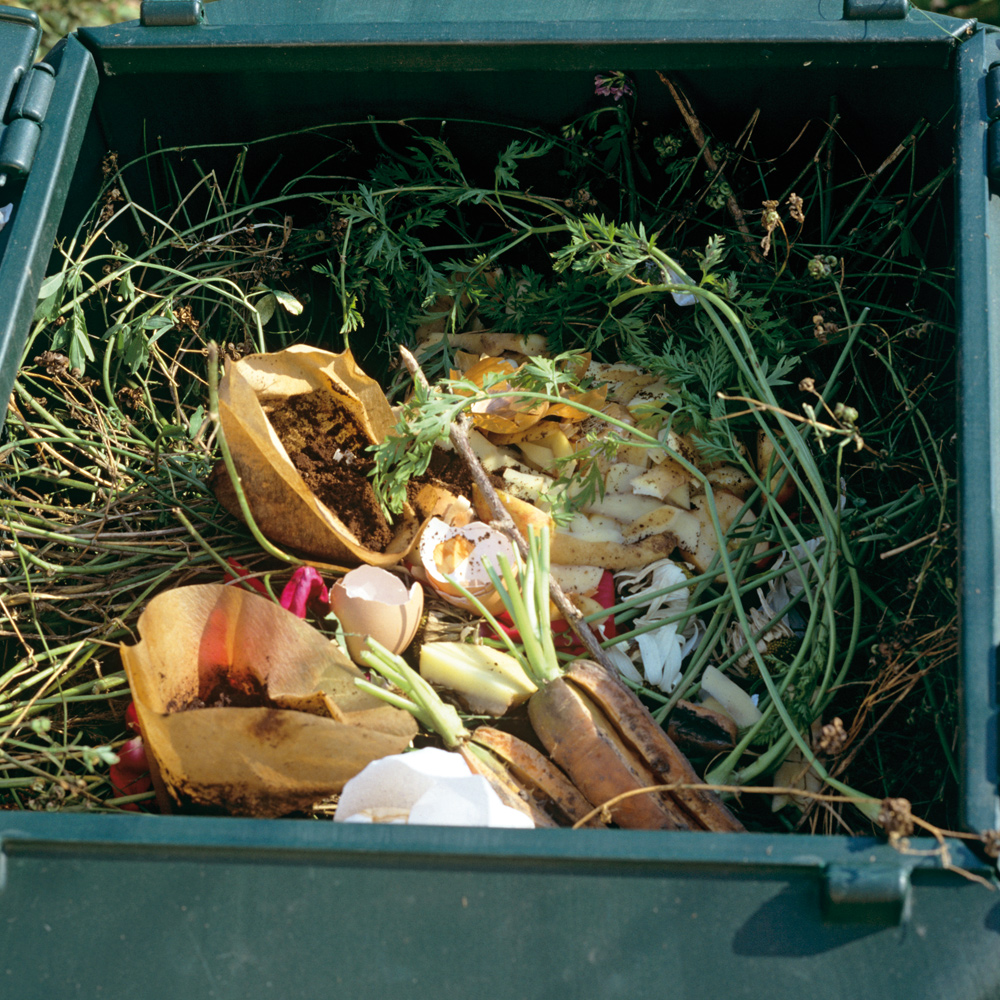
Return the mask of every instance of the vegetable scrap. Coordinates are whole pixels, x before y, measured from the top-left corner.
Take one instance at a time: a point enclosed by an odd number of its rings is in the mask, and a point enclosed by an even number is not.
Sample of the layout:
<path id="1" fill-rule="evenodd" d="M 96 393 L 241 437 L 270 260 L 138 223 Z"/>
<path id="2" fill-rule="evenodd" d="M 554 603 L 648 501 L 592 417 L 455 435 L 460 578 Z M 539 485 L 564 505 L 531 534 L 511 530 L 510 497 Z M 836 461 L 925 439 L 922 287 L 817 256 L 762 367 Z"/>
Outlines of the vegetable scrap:
<path id="1" fill-rule="evenodd" d="M 958 823 L 953 248 L 947 211 L 952 166 L 923 155 L 947 116 L 855 149 L 839 116 L 747 129 L 717 108 L 710 123 L 667 77 L 613 72 L 581 80 L 581 116 L 553 127 L 434 119 L 375 120 L 252 140 L 242 147 L 157 148 L 126 164 L 109 154 L 104 188 L 44 283 L 2 453 L 4 631 L 21 649 L 4 664 L 0 738 L 7 746 L 6 804 L 14 808 L 151 808 L 366 821 L 710 831 L 872 832 L 898 798 L 943 830 Z M 287 143 L 304 156 L 299 177 L 270 174 Z M 121 706 L 132 695 L 143 745 L 125 739 Z M 651 91 L 677 108 L 644 116 Z"/>

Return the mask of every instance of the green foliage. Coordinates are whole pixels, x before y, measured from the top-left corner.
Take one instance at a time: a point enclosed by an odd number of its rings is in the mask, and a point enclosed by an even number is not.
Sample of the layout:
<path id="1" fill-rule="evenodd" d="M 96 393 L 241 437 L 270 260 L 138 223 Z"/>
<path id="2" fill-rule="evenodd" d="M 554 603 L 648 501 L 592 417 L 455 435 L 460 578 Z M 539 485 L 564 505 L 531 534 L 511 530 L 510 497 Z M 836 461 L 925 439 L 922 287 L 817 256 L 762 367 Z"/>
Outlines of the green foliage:
<path id="1" fill-rule="evenodd" d="M 772 577 L 757 565 L 756 544 L 785 551 L 820 539 L 819 555 L 799 557 L 809 582 L 799 605 L 801 643 L 750 666 L 750 679 L 770 715 L 755 740 L 777 755 L 829 709 L 856 712 L 869 650 L 918 621 L 928 632 L 955 618 L 953 389 L 952 268 L 937 249 L 952 244 L 940 198 L 950 167 L 920 186 L 907 178 L 928 123 L 915 128 L 896 171 L 837 180 L 834 219 L 819 218 L 827 181 L 810 167 L 800 189 L 808 221 L 776 228 L 769 258 L 729 223 L 724 203 L 731 192 L 744 206 L 781 200 L 768 179 L 711 139 L 724 173 L 710 176 L 688 134 L 651 135 L 635 117 L 637 98 L 592 109 L 555 133 L 475 122 L 490 139 L 473 148 L 449 122 L 375 122 L 328 127 L 312 164 L 277 193 L 248 189 L 244 177 L 273 160 L 282 136 L 223 151 L 158 150 L 120 167 L 114 162 L 83 227 L 62 246 L 61 267 L 42 284 L 17 406 L 52 405 L 38 426 L 84 426 L 93 458 L 55 476 L 38 459 L 22 413 L 10 419 L 19 434 L 8 455 L 24 478 L 95 491 L 95 524 L 113 482 L 104 445 L 111 439 L 127 459 L 121 482 L 147 484 L 149 465 L 164 475 L 148 486 L 159 500 L 154 530 L 175 526 L 174 509 L 198 493 L 192 519 L 205 531 L 218 511 L 203 511 L 213 427 L 199 373 L 208 340 L 222 343 L 229 356 L 304 342 L 338 349 L 345 340 L 393 391 L 411 388 L 395 364 L 399 345 L 415 347 L 419 336 L 486 330 L 546 337 L 550 356 L 529 359 L 509 380 L 511 396 L 555 401 L 590 386 L 579 376 L 578 355 L 641 365 L 668 385 L 661 405 L 647 407 L 644 446 L 664 444 L 667 429 L 695 436 L 704 457 L 755 471 L 744 455 L 760 429 L 770 432 L 790 455 L 800 491 L 787 515 L 756 498 L 754 528 L 736 528 L 718 565 L 691 583 L 692 606 L 705 622 L 704 636 L 664 709 L 696 687 L 701 666 L 735 660 L 722 637 L 734 621 L 739 626 Z M 400 511 L 409 482 L 426 471 L 435 444 L 446 439 L 455 420 L 491 388 L 448 378 L 452 348 L 444 338 L 424 342 L 421 363 L 432 385 L 414 388 L 394 429 L 375 450 L 374 488 L 387 510 Z M 562 524 L 603 491 L 602 467 L 636 437 L 608 424 L 583 434 L 576 454 L 561 460 L 547 501 Z M 749 782 L 781 761 L 739 753 L 717 764 L 726 777 Z M 864 435 L 862 453 L 822 447 L 823 422 Z M 941 710 L 955 706 L 954 682 L 942 671 L 927 682 Z M 134 176 L 162 179 L 150 204 L 133 200 Z M 69 373 L 49 373 L 35 353 L 47 348 L 64 354 Z M 902 669 L 924 670 L 927 650 L 911 637 L 915 651 Z M 18 549 L 46 573 L 49 548 Z M 96 428 L 86 423 L 95 393 L 101 402 Z M 880 557 L 898 548 L 895 578 Z M 20 502 L 30 518 L 39 500 L 27 492 Z M 816 391 L 803 397 L 797 383 L 808 376 Z M 109 235 L 112 215 L 128 236 Z"/>

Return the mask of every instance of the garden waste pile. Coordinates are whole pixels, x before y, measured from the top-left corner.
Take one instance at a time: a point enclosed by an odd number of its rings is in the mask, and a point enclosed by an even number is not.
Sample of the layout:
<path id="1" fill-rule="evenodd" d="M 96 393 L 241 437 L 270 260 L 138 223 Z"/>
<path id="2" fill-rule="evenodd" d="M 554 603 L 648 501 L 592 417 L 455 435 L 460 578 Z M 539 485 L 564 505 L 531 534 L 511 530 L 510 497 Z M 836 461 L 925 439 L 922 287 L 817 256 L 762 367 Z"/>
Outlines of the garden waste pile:
<path id="1" fill-rule="evenodd" d="M 0 448 L 4 636 L 9 640 L 0 678 L 0 792 L 8 808 L 193 811 L 360 821 L 703 830 L 909 831 L 955 826 L 957 733 L 951 172 L 919 154 L 941 124 L 926 120 L 861 156 L 847 121 L 751 122 L 716 135 L 672 79 L 612 72 L 587 82 L 589 109 L 557 130 L 455 119 L 351 122 L 234 145 L 154 149 L 130 164 L 108 151 L 100 197 L 64 240 L 45 281 Z M 670 122 L 641 116 L 642 89 L 667 87 L 678 108 Z M 290 169 L 282 148 L 306 139 L 315 159 Z"/>

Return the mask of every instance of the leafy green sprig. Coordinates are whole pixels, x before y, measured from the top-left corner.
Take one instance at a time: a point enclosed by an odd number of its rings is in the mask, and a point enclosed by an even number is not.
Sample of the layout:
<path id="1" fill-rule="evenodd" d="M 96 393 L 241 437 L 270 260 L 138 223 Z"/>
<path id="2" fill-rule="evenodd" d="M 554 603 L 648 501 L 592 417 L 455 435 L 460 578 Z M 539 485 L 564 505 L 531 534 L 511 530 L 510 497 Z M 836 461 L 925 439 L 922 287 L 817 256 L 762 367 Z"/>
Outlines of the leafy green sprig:
<path id="1" fill-rule="evenodd" d="M 566 393 L 579 393 L 584 390 L 573 370 L 583 359 L 573 351 L 553 358 L 530 358 L 513 372 L 499 372 L 486 377 L 481 386 L 467 379 L 443 379 L 428 387 L 416 380 L 411 398 L 403 407 L 396 425 L 381 443 L 368 449 L 374 456 L 372 475 L 374 493 L 387 516 L 401 512 L 407 495 L 407 483 L 427 472 L 435 446 L 448 440 L 452 424 L 477 403 L 496 398 L 498 385 L 503 384 L 503 398 L 555 404 L 567 404 Z M 568 457 L 565 462 L 576 461 L 574 469 L 557 478 L 549 499 L 554 503 L 556 520 L 565 523 L 571 513 L 590 501 L 600 487 L 598 467 L 594 459 L 599 450 L 631 442 L 620 434 L 613 433 L 600 441 L 594 440 L 594 451 Z M 600 411 L 580 405 L 579 409 L 590 416 L 603 417 Z"/>

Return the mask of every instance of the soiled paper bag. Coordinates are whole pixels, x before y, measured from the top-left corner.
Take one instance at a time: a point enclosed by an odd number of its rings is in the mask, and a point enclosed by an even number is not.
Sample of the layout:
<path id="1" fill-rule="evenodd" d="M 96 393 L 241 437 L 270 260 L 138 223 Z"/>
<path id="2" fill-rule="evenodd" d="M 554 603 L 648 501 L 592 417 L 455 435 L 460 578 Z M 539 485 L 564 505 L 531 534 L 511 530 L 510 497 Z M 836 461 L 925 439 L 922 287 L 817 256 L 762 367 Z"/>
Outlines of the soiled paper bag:
<path id="1" fill-rule="evenodd" d="M 270 817 L 309 809 L 315 802 L 341 791 L 346 781 L 375 759 L 402 752 L 418 730 L 410 714 L 390 706 L 357 688 L 354 679 L 363 676 L 337 645 L 304 621 L 265 598 L 234 586 L 210 584 L 176 588 L 154 597 L 138 620 L 139 644 L 121 646 L 121 653 L 156 782 L 176 801 L 221 808 L 236 815 Z M 199 707 L 220 702 L 223 707 Z"/>
<path id="2" fill-rule="evenodd" d="M 412 510 L 406 509 L 394 525 L 394 536 L 384 551 L 375 551 L 358 539 L 336 514 L 316 497 L 291 461 L 264 411 L 296 395 L 317 393 L 317 408 L 341 407 L 359 423 L 372 445 L 382 442 L 396 421 L 381 387 L 360 368 L 349 351 L 337 355 L 300 344 L 275 353 L 252 355 L 227 365 L 219 386 L 219 418 L 254 520 L 268 539 L 329 565 L 352 566 L 362 563 L 385 567 L 395 565 L 411 547 L 420 526 Z M 242 515 L 224 467 L 213 475 L 212 485 L 221 503 L 238 517 Z"/>

